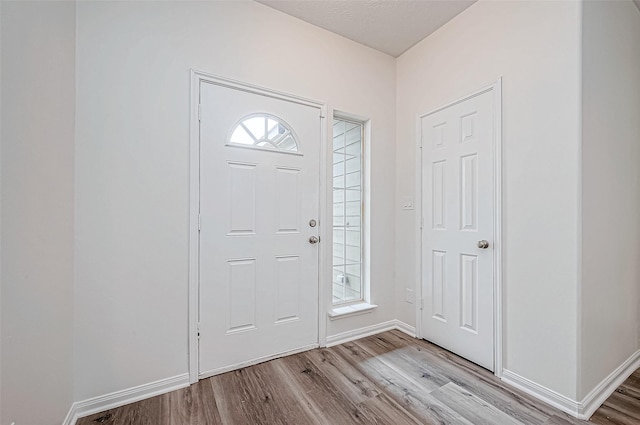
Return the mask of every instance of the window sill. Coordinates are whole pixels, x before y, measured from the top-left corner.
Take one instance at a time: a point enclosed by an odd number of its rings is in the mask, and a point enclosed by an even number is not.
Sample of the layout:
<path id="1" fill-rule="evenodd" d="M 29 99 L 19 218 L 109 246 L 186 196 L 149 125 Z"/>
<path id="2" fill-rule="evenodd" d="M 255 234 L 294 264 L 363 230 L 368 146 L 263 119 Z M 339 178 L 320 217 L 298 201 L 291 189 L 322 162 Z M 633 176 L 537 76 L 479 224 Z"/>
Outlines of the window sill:
<path id="1" fill-rule="evenodd" d="M 370 313 L 379 306 L 364 302 L 356 304 L 336 307 L 331 310 L 328 314 L 330 320 L 334 320 L 364 314 Z"/>

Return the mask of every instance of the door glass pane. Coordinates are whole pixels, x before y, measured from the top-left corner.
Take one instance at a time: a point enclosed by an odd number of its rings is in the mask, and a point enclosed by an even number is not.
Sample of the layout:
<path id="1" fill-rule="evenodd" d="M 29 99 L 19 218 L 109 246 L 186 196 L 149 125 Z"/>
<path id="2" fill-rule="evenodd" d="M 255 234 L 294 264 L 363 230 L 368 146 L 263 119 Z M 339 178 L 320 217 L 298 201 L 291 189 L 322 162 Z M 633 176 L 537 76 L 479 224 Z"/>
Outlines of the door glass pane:
<path id="1" fill-rule="evenodd" d="M 270 149 L 289 152 L 299 152 L 298 143 L 291 130 L 283 121 L 274 116 L 266 114 L 252 114 L 239 122 L 233 129 L 228 145 L 232 145 L 262 149 Z"/>

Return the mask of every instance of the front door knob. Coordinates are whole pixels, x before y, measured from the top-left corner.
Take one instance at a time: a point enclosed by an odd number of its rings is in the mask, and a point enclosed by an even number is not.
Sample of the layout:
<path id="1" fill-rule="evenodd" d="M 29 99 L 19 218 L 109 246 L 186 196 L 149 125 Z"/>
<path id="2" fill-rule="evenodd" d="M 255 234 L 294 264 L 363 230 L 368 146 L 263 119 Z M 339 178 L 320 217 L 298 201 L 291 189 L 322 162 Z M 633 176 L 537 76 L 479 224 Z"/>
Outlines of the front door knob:
<path id="1" fill-rule="evenodd" d="M 317 244 L 319 242 L 319 238 L 315 236 L 311 236 L 309 239 L 309 243 L 312 244 Z"/>
<path id="2" fill-rule="evenodd" d="M 479 240 L 477 244 L 478 248 L 485 249 L 487 249 L 489 246 L 489 242 L 486 240 Z"/>

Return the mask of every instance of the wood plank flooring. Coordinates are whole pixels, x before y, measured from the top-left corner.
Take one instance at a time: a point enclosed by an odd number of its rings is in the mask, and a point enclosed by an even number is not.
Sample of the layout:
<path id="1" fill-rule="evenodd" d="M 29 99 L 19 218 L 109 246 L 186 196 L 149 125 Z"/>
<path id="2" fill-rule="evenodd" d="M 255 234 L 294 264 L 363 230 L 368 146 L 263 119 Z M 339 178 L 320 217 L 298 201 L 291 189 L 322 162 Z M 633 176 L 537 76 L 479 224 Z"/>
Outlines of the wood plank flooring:
<path id="1" fill-rule="evenodd" d="M 615 425 L 640 424 L 640 369 L 634 372 L 605 402 L 594 414 L 589 422 L 600 425 Z"/>
<path id="2" fill-rule="evenodd" d="M 398 331 L 390 331 L 330 348 L 313 350 L 205 379 L 190 387 L 80 419 L 76 425 L 338 425 L 365 424 L 396 425 L 432 424 L 489 425 L 574 425 L 585 424 L 517 390 L 504 385 L 488 371 L 428 342 L 411 338 Z M 640 424 L 640 374 L 620 390 L 594 416 L 593 423 L 601 425 Z"/>

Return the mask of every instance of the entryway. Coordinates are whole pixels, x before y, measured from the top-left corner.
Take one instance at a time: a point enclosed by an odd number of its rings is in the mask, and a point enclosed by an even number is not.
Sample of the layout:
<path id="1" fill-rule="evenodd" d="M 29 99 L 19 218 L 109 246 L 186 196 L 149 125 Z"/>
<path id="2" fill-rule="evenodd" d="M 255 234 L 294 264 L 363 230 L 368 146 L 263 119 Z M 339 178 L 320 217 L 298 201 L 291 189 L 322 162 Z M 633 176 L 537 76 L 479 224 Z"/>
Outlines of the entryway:
<path id="1" fill-rule="evenodd" d="M 319 275 L 319 185 L 322 112 L 320 105 L 265 90 L 218 80 L 200 80 L 198 86 L 199 105 L 198 118 L 199 163 L 198 248 L 199 297 L 198 338 L 198 377 L 202 378 L 287 354 L 318 347 Z"/>

